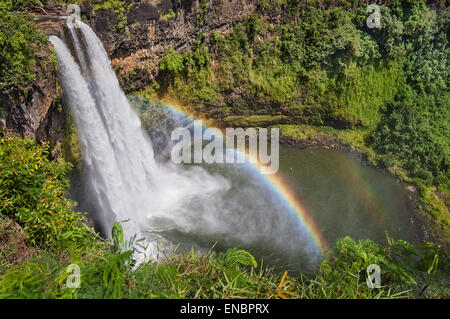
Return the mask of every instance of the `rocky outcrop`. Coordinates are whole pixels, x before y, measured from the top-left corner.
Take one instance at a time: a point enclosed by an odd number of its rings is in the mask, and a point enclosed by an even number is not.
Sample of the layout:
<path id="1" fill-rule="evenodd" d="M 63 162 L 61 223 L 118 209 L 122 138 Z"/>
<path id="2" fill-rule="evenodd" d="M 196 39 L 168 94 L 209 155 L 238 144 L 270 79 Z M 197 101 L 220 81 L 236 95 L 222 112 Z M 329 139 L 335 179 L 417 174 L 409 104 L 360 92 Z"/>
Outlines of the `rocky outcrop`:
<path id="1" fill-rule="evenodd" d="M 121 8 L 103 9 L 101 0 L 94 5 L 87 1 L 81 5 L 83 20 L 90 24 L 102 41 L 112 61 L 113 66 L 125 91 L 131 91 L 144 88 L 153 82 L 158 74 L 158 65 L 167 48 L 172 47 L 181 52 L 189 49 L 200 33 L 215 30 L 222 33 L 229 32 L 232 25 L 257 9 L 257 0 L 211 0 L 207 1 L 191 0 L 186 1 L 176 0 L 123 0 Z M 58 156 L 64 130 L 66 115 L 61 102 L 62 95 L 51 45 L 44 46 L 36 55 L 38 62 L 35 69 L 36 80 L 17 88 L 11 93 L 0 95 L 0 131 L 9 130 L 22 137 L 34 138 L 41 142 L 50 142 L 53 156 Z M 67 15 L 66 5 L 49 4 L 43 7 L 37 6 L 29 11 L 35 16 L 37 27 L 47 34 L 61 35 L 64 31 L 64 21 L 55 17 Z M 121 20 L 123 29 L 118 30 Z"/>
<path id="2" fill-rule="evenodd" d="M 8 94 L 0 94 L 0 104 L 6 110 L 6 115 L 3 121 L 2 130 L 9 130 L 22 137 L 37 139 L 39 141 L 49 141 L 53 149 L 62 138 L 62 132 L 64 121 L 64 114 L 60 104 L 61 92 L 57 75 L 56 67 L 52 60 L 52 54 L 49 47 L 43 47 L 38 54 L 38 59 L 42 59 L 36 69 L 36 80 L 31 83 L 26 87 L 20 87 Z"/>
<path id="3" fill-rule="evenodd" d="M 57 68 L 54 55 L 50 45 L 41 45 L 40 50 L 35 53 L 36 62 L 35 69 L 35 80 L 23 84 L 7 93 L 0 93 L 0 105 L 3 110 L 3 118 L 0 119 L 0 132 L 8 130 L 21 137 L 36 139 L 40 142 L 48 142 L 51 148 L 53 157 L 57 157 L 59 152 L 59 145 L 62 143 L 65 118 L 65 113 L 62 107 L 61 101 L 62 93 L 59 83 Z M 48 34 L 57 34 L 63 31 L 63 24 L 60 20 L 44 19 L 37 22 L 37 27 L 43 30 Z M 50 5 L 48 8 L 41 8 L 37 7 L 31 11 L 37 18 L 46 15 L 55 16 L 64 12 L 61 6 Z"/>
<path id="4" fill-rule="evenodd" d="M 99 9 L 87 2 L 82 5 L 82 14 L 100 38 L 112 60 L 112 64 L 118 74 L 122 87 L 127 91 L 132 91 L 144 88 L 153 82 L 158 74 L 158 65 L 167 48 L 171 47 L 181 53 L 189 49 L 201 32 L 208 33 L 211 29 L 223 34 L 229 32 L 234 24 L 257 10 L 257 0 L 211 0 L 207 1 L 191 0 L 144 0 L 136 1 L 124 0 L 123 5 L 124 10 Z M 126 28 L 118 29 L 119 21 L 126 19 Z"/>

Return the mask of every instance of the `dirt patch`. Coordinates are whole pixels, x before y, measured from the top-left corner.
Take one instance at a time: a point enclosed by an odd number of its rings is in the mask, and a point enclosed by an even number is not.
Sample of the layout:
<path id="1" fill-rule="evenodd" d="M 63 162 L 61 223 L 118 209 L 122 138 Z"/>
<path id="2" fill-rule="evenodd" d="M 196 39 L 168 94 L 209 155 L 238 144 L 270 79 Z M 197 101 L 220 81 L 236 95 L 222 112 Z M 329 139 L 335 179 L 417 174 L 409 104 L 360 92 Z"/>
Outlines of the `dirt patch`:
<path id="1" fill-rule="evenodd" d="M 320 148 L 335 149 L 345 151 L 350 151 L 351 149 L 350 147 L 345 145 L 338 140 L 334 137 L 330 136 L 312 136 L 309 138 L 297 138 L 285 135 L 280 135 L 279 140 L 281 145 L 292 147 L 296 147 L 301 149 L 316 148 Z"/>
<path id="2" fill-rule="evenodd" d="M 0 220 L 0 263 L 6 263 L 12 265 L 20 264 L 28 259 L 34 255 L 34 249 L 30 247 L 26 244 L 26 237 L 24 232 L 21 226 L 12 220 Z"/>

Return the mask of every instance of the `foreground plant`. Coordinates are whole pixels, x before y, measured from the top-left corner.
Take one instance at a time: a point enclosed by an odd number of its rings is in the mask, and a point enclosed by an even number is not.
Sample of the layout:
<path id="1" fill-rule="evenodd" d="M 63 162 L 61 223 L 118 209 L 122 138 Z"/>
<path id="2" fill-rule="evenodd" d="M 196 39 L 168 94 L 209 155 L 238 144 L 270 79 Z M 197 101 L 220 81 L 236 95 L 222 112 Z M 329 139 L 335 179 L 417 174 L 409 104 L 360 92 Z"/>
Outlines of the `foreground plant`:
<path id="1" fill-rule="evenodd" d="M 437 247 L 429 242 L 416 248 L 403 240 L 395 241 L 388 237 L 388 246 L 384 247 L 369 240 L 363 240 L 357 243 L 348 237 L 338 241 L 336 247 L 331 251 L 329 259 L 323 261 L 315 275 L 311 277 L 303 276 L 296 278 L 267 269 L 259 268 L 253 256 L 245 250 L 231 249 L 225 252 L 215 252 L 203 253 L 192 250 L 187 252 L 173 252 L 165 257 L 162 262 L 145 262 L 136 267 L 136 262 L 133 257 L 136 251 L 135 245 L 128 245 L 129 249 L 119 249 L 124 243 L 119 231 L 115 231 L 108 248 L 85 254 L 73 251 L 69 259 L 62 263 L 60 255 L 43 253 L 31 261 L 4 269 L 0 279 L 0 298 L 284 298 L 414 298 L 418 297 L 437 298 L 447 298 L 450 294 L 446 283 L 449 267 L 448 256 Z M 372 263 L 376 263 L 381 266 L 382 286 L 377 289 L 369 288 L 366 283 L 367 266 Z M 81 268 L 80 286 L 76 288 L 68 288 L 67 283 L 71 273 L 67 271 L 69 265 L 75 263 Z M 115 230 L 121 230 L 121 225 L 115 224 Z"/>

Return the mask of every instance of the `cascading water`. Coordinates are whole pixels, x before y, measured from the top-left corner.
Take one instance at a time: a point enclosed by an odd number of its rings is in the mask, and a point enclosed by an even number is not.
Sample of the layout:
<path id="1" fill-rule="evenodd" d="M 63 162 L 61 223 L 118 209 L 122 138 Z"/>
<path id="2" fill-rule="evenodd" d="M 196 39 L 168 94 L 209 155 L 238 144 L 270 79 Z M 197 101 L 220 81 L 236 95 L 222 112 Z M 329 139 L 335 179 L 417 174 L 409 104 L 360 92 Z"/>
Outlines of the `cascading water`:
<path id="1" fill-rule="evenodd" d="M 75 33 L 77 32 L 75 28 L 71 19 L 67 19 L 67 26 L 68 28 L 73 42 L 77 57 L 78 58 L 82 73 L 85 75 L 88 70 L 88 66 L 78 37 L 79 36 Z"/>
<path id="2" fill-rule="evenodd" d="M 96 213 L 105 234 L 109 234 L 114 221 L 129 220 L 123 224 L 126 239 L 136 235 L 147 239 L 149 257 L 155 259 L 156 245 L 174 238 L 183 243 L 188 233 L 197 238 L 196 245 L 207 247 L 212 242 L 217 241 L 244 248 L 263 243 L 270 254 L 276 254 L 278 259 L 288 256 L 286 263 L 299 263 L 303 266 L 317 263 L 320 253 L 297 219 L 283 201 L 261 183 L 262 177 L 247 165 L 217 167 L 214 173 L 197 166 L 184 167 L 169 163 L 162 164 L 155 161 L 151 140 L 141 128 L 140 120 L 131 107 L 120 86 L 101 42 L 89 26 L 79 20 L 68 25 L 78 64 L 64 41 L 52 35 L 50 39 L 58 56 L 60 72 L 66 100 L 70 107 L 79 135 L 88 177 L 86 183 L 96 207 Z"/>

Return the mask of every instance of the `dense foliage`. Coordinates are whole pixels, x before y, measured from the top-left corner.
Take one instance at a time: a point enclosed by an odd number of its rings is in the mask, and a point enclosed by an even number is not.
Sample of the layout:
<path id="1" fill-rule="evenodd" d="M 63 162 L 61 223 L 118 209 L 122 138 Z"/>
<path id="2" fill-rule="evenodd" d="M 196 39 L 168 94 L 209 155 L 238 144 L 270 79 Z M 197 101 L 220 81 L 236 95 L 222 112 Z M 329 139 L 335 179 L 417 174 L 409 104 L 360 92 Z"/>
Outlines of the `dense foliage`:
<path id="1" fill-rule="evenodd" d="M 395 241 L 389 238 L 389 247 L 383 247 L 369 240 L 361 241 L 357 243 L 348 237 L 338 241 L 329 259 L 324 260 L 314 277 L 310 278 L 304 276 L 297 278 L 274 272 L 269 269 L 257 268 L 257 263 L 252 255 L 246 251 L 232 248 L 225 252 L 210 252 L 206 254 L 198 252 L 171 252 L 161 263 L 143 262 L 137 267 L 134 258 L 135 248 L 118 250 L 119 243 L 124 243 L 120 230 L 120 225 L 116 224 L 111 245 L 108 249 L 98 250 L 92 254 L 72 256 L 72 260 L 62 263 L 55 255 L 38 257 L 32 261 L 5 269 L 0 265 L 0 298 L 205 298 L 398 298 L 413 297 L 444 298 L 449 296 L 449 290 L 444 280 L 449 267 L 447 254 L 429 242 L 417 248 L 404 241 Z M 374 289 L 367 286 L 367 268 L 372 262 L 381 266 L 381 287 Z M 80 288 L 70 288 L 66 286 L 69 274 L 66 270 L 70 263 L 76 263 L 81 269 Z"/>
<path id="2" fill-rule="evenodd" d="M 360 287 L 363 291 L 367 290 L 362 281 L 367 278 L 367 266 L 374 264 L 380 266 L 381 284 L 385 289 L 378 291 L 381 297 L 387 293 L 419 297 L 423 296 L 432 297 L 445 296 L 449 294 L 449 286 L 444 282 L 450 267 L 447 253 L 442 249 L 430 243 L 425 243 L 415 247 L 404 240 L 394 240 L 387 235 L 388 246 L 384 247 L 370 240 L 363 240 L 356 242 L 348 237 L 337 241 L 336 247 L 332 251 L 331 258 L 322 262 L 315 280 L 327 288 L 323 293 L 322 297 L 329 298 L 341 298 L 349 295 L 356 298 L 355 287 Z"/>
<path id="3" fill-rule="evenodd" d="M 218 95 L 212 83 L 209 82 L 212 73 L 210 69 L 211 65 L 211 59 L 205 47 L 205 43 L 206 35 L 202 33 L 192 46 L 192 51 L 186 51 L 182 57 L 173 49 L 169 48 L 165 56 L 160 63 L 161 77 L 164 77 L 162 84 L 166 90 L 167 85 L 173 85 L 181 90 L 183 96 L 206 101 L 212 101 L 218 97 Z M 186 81 L 190 82 L 193 85 L 183 85 Z"/>
<path id="4" fill-rule="evenodd" d="M 37 0 L 3 0 L 0 4 L 0 12 L 7 12 L 15 10 L 26 10 L 30 8 L 32 6 L 41 3 Z M 43 1 L 44 4 L 47 1 Z"/>
<path id="5" fill-rule="evenodd" d="M 396 23 L 392 23 L 382 37 L 384 45 L 383 50 L 384 55 L 388 57 L 395 55 L 404 58 L 402 65 L 404 83 L 392 101 L 387 102 L 384 107 L 382 118 L 373 134 L 372 143 L 377 150 L 391 155 L 395 158 L 416 176 L 426 181 L 433 181 L 437 184 L 448 184 L 450 152 L 449 145 L 450 138 L 449 115 L 450 95 L 448 88 L 449 63 L 448 58 L 448 32 L 450 13 L 448 9 L 437 18 L 436 13 L 427 9 L 423 3 L 419 2 L 404 8 L 396 7 L 390 12 L 386 12 L 389 21 L 393 21 L 398 14 L 402 19 Z"/>
<path id="6" fill-rule="evenodd" d="M 259 110 L 273 116 L 283 113 L 289 116 L 292 123 L 309 123 L 315 125 L 328 125 L 337 128 L 362 128 L 369 132 L 366 144 L 391 158 L 413 175 L 429 183 L 439 185 L 448 184 L 449 142 L 448 43 L 449 9 L 442 10 L 438 13 L 426 7 L 423 1 L 402 0 L 381 7 L 381 28 L 368 29 L 366 5 L 356 8 L 353 3 L 342 3 L 336 7 L 327 8 L 314 2 L 303 3 L 298 1 L 269 1 L 268 5 L 260 4 L 262 9 L 285 4 L 284 19 L 278 24 L 271 24 L 255 15 L 247 16 L 244 22 L 236 24 L 231 33 L 224 36 L 214 31 L 200 37 L 196 45 L 182 56 L 171 48 L 160 64 L 161 75 L 157 86 L 160 94 L 172 94 L 192 104 L 219 108 L 215 114 L 248 115 L 253 113 L 245 105 L 231 109 L 220 97 L 235 92 L 245 92 L 255 103 L 272 105 L 269 110 Z"/>
<path id="7" fill-rule="evenodd" d="M 436 95 L 420 93 L 407 86 L 395 96 L 394 101 L 387 104 L 381 121 L 374 133 L 372 142 L 380 152 L 389 154 L 400 160 L 408 170 L 417 176 L 425 180 L 434 180 L 441 185 L 448 182 L 450 160 L 449 151 L 450 129 L 449 125 L 450 111 L 449 107 L 450 103 L 450 94 Z"/>
<path id="8" fill-rule="evenodd" d="M 34 68 L 36 64 L 35 52 L 39 50 L 40 45 L 47 42 L 46 38 L 42 32 L 36 29 L 34 24 L 29 16 L 19 13 L 13 13 L 9 10 L 20 8 L 26 8 L 34 2 L 30 1 L 9 0 L 0 4 L 0 93 L 7 93 L 15 87 L 26 87 L 29 82 L 35 79 L 35 73 Z"/>
<path id="9" fill-rule="evenodd" d="M 24 229 L 31 244 L 48 249 L 62 249 L 74 245 L 83 245 L 90 240 L 92 231 L 84 226 L 84 217 L 71 209 L 75 203 L 64 196 L 69 186 L 69 181 L 66 175 L 71 168 L 71 164 L 63 162 L 48 161 L 48 147 L 38 145 L 34 140 L 22 139 L 7 135 L 0 138 L 0 215 L 16 220 Z"/>

